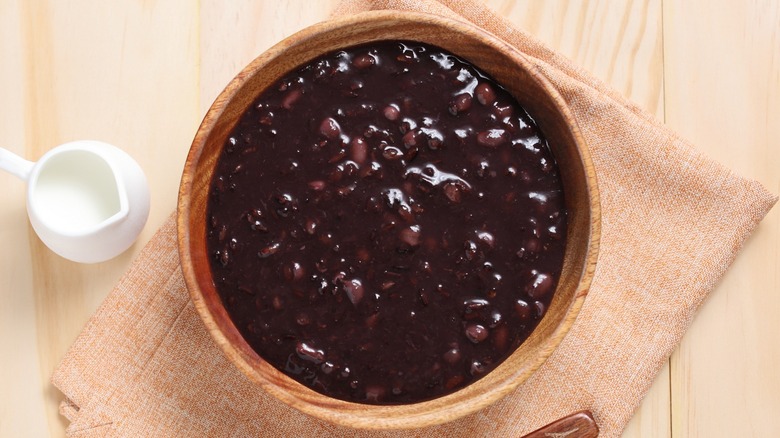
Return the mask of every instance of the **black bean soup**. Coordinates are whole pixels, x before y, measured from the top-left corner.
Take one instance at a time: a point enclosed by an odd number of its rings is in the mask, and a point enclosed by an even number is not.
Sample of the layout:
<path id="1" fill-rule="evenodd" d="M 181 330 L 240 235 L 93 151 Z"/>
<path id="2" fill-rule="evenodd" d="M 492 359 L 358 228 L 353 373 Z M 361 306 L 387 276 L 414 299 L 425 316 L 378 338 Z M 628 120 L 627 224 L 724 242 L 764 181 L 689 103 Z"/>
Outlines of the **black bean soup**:
<path id="1" fill-rule="evenodd" d="M 504 89 L 469 63 L 429 44 L 381 42 L 331 53 L 294 72 L 264 91 L 240 120 L 224 147 L 210 191 L 208 245 L 216 287 L 236 327 L 260 356 L 291 377 L 317 391 L 343 400 L 374 404 L 414 403 L 446 395 L 479 379 L 509 356 L 529 335 L 544 314 L 561 274 L 567 221 L 557 163 L 533 120 Z"/>

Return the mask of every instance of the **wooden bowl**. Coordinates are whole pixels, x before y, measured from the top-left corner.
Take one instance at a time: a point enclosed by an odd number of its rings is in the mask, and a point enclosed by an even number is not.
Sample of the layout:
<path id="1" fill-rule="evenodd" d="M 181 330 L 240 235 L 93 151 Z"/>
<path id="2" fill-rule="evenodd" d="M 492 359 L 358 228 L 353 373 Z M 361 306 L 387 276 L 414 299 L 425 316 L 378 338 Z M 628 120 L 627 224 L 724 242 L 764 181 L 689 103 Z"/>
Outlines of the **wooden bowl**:
<path id="1" fill-rule="evenodd" d="M 338 424 L 361 428 L 385 429 L 423 427 L 451 421 L 486 407 L 512 391 L 529 377 L 550 355 L 571 327 L 588 292 L 597 259 L 600 217 L 597 185 L 589 155 L 575 122 L 558 92 L 519 52 L 492 36 L 468 24 L 431 15 L 381 11 L 360 14 L 315 25 L 288 38 L 261 55 L 234 78 L 210 108 L 195 137 L 183 171 L 178 204 L 178 242 L 184 278 L 195 306 L 211 335 L 232 363 L 263 389 L 285 403 L 312 416 Z M 257 355 L 240 334 L 227 314 L 213 283 L 206 246 L 206 211 L 209 188 L 218 158 L 229 134 L 245 110 L 263 90 L 287 73 L 323 54 L 346 47 L 378 40 L 412 40 L 436 45 L 468 60 L 497 80 L 528 110 L 546 136 L 559 165 L 564 187 L 569 224 L 562 276 L 547 313 L 530 337 L 503 363 L 481 379 L 451 394 L 432 400 L 413 404 L 385 406 L 359 404 L 335 399 L 313 391 L 283 374 Z"/>

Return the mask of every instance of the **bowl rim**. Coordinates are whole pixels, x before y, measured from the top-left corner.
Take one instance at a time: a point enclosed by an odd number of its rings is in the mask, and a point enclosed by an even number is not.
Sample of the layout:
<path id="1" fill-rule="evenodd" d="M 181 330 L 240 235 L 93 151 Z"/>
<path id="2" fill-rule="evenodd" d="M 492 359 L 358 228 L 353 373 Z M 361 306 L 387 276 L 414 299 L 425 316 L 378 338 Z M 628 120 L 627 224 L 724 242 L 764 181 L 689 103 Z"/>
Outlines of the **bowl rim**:
<path id="1" fill-rule="evenodd" d="M 196 310 L 211 336 L 232 364 L 264 390 L 291 407 L 322 420 L 344 426 L 363 429 L 406 429 L 438 425 L 474 413 L 502 398 L 530 377 L 549 357 L 562 341 L 574 323 L 588 293 L 595 271 L 601 233 L 600 204 L 597 180 L 590 153 L 577 122 L 559 92 L 537 67 L 522 53 L 499 38 L 468 22 L 426 13 L 390 11 L 370 11 L 328 20 L 306 28 L 286 38 L 258 56 L 230 81 L 208 110 L 194 138 L 186 159 L 179 190 L 177 208 L 177 238 L 182 271 L 187 288 Z M 334 399 L 305 387 L 277 370 L 280 376 L 312 393 L 314 397 L 327 397 L 330 402 L 326 405 L 315 405 L 294 396 L 258 372 L 250 363 L 254 360 L 233 344 L 223 331 L 205 300 L 196 277 L 189 243 L 191 235 L 189 225 L 191 193 L 196 169 L 210 133 L 233 97 L 241 91 L 243 84 L 264 66 L 280 56 L 291 46 L 303 44 L 322 34 L 349 28 L 367 21 L 392 23 L 400 20 L 408 22 L 423 22 L 477 38 L 509 56 L 528 73 L 551 98 L 571 132 L 583 170 L 589 211 L 589 225 L 584 263 L 574 296 L 565 313 L 565 317 L 553 331 L 535 362 L 526 367 L 527 373 L 522 379 L 517 378 L 456 406 L 447 406 L 445 399 L 463 390 L 428 401 L 399 405 L 369 405 Z M 392 413 L 400 410 L 407 410 L 401 418 Z M 436 409 L 424 409 L 429 404 L 438 405 Z M 418 412 L 409 411 L 409 406 L 419 407 Z M 372 41 L 384 40 L 380 36 Z"/>

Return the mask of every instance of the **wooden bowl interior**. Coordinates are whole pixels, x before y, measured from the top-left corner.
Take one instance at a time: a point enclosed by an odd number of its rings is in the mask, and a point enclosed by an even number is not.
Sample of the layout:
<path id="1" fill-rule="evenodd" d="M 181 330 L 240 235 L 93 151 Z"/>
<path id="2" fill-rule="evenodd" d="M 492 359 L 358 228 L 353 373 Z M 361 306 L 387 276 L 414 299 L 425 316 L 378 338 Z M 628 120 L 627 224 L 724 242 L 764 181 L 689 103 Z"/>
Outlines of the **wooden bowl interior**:
<path id="1" fill-rule="evenodd" d="M 470 25 L 434 16 L 393 12 L 372 12 L 317 25 L 287 39 L 259 57 L 235 78 L 217 99 L 207 114 L 195 138 L 186 164 L 179 196 L 179 241 L 184 276 L 196 307 L 214 338 L 233 363 L 267 391 L 288 404 L 311 415 L 339 424 L 362 428 L 402 428 L 427 426 L 453 420 L 487 406 L 514 389 L 531 375 L 554 350 L 573 322 L 587 292 L 595 263 L 598 232 L 598 200 L 592 166 L 575 124 L 562 99 L 547 81 L 511 48 Z M 243 113 L 259 94 L 285 74 L 327 52 L 376 40 L 412 40 L 436 45 L 463 57 L 494 77 L 526 107 L 545 134 L 561 169 L 568 212 L 568 232 L 563 274 L 548 312 L 530 338 L 502 364 L 483 378 L 458 392 L 430 401 L 407 405 L 389 406 L 362 405 L 334 399 L 313 391 L 289 378 L 260 358 L 244 340 L 226 313 L 212 280 L 206 245 L 206 211 L 209 188 L 216 162 L 229 134 Z"/>

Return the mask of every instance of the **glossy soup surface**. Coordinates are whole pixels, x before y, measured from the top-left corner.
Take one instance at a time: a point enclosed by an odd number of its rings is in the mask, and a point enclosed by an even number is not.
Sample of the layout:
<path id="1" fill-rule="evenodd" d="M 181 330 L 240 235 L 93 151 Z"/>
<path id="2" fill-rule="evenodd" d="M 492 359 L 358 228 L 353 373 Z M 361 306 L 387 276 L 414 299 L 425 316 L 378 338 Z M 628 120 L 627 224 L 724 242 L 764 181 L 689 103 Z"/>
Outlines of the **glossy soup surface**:
<path id="1" fill-rule="evenodd" d="M 208 243 L 216 285 L 229 314 L 244 337 L 260 356 L 306 386 L 337 398 L 362 403 L 385 404 L 412 403 L 448 394 L 474 381 L 498 365 L 526 339 L 546 311 L 561 272 L 566 232 L 566 215 L 559 172 L 546 142 L 528 113 L 495 82 L 463 60 L 435 47 L 407 42 L 382 42 L 331 53 L 292 73 L 261 94 L 234 129 L 222 153 L 210 191 Z"/>

